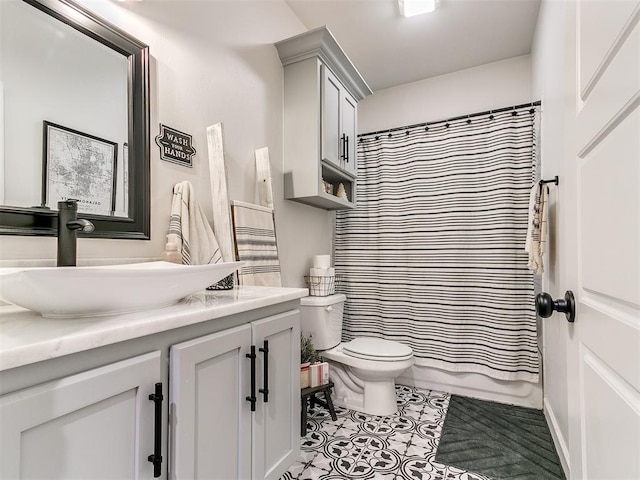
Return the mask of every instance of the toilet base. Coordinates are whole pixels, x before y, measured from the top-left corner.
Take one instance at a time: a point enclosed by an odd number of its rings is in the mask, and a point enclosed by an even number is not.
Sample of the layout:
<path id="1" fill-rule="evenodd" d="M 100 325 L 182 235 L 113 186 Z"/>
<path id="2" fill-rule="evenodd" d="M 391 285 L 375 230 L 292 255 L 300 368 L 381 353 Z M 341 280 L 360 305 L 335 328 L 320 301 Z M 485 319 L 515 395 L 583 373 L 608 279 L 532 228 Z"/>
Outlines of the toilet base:
<path id="1" fill-rule="evenodd" d="M 334 384 L 334 403 L 349 409 L 372 415 L 387 416 L 397 414 L 397 406 L 394 379 L 368 380 L 363 380 L 354 375 L 350 368 L 339 363 L 329 361 L 330 367 L 330 377 Z"/>

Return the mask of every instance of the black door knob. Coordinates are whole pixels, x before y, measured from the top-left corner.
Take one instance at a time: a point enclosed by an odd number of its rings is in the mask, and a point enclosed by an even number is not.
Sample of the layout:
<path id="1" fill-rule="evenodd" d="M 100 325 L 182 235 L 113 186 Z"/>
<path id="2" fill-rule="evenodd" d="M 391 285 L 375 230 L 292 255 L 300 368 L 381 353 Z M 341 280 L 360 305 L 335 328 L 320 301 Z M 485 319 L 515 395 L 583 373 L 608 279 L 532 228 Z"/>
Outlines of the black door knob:
<path id="1" fill-rule="evenodd" d="M 537 295 L 535 301 L 535 306 L 537 314 L 544 318 L 550 317 L 554 310 L 560 313 L 565 313 L 567 321 L 573 323 L 575 319 L 575 300 L 572 291 L 569 290 L 565 292 L 564 299 L 559 299 L 554 301 L 552 297 L 548 293 L 544 292 Z"/>

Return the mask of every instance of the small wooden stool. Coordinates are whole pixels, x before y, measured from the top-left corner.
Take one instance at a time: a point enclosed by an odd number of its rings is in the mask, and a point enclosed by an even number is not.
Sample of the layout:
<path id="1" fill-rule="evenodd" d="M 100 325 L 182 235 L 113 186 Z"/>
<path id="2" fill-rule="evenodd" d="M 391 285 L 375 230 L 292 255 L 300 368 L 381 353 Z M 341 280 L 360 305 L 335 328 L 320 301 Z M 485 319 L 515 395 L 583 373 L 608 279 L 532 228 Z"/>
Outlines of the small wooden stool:
<path id="1" fill-rule="evenodd" d="M 301 390 L 301 435 L 302 437 L 306 436 L 307 413 L 308 407 L 308 399 L 310 402 L 310 408 L 313 408 L 317 404 L 318 404 L 329 410 L 332 420 L 337 420 L 337 418 L 331 397 L 332 389 L 335 385 L 331 381 L 326 384 L 314 387 L 308 387 Z M 323 401 L 315 397 L 316 394 L 323 391 L 325 400 Z"/>

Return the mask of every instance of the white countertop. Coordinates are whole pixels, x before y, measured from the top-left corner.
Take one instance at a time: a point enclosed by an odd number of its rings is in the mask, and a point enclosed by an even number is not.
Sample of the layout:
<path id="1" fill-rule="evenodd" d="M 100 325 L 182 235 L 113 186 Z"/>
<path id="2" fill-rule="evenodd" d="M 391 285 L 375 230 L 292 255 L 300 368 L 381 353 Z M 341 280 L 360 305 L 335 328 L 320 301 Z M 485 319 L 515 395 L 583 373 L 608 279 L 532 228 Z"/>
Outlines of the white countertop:
<path id="1" fill-rule="evenodd" d="M 238 287 L 227 291 L 204 291 L 191 296 L 172 306 L 128 314 L 85 318 L 59 319 L 44 318 L 38 313 L 15 306 L 0 307 L 0 371 L 140 337 L 277 304 L 307 296 L 309 290 L 300 288 L 253 287 Z"/>

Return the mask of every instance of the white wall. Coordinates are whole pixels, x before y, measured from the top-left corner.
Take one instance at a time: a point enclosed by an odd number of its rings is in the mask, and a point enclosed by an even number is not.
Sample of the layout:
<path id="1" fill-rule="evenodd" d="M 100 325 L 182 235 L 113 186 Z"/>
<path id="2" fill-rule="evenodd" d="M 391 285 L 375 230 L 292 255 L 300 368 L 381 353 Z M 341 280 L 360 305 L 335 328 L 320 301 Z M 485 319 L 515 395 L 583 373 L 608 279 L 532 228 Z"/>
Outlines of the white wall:
<path id="1" fill-rule="evenodd" d="M 541 99 L 543 103 L 540 142 L 542 165 L 542 176 L 547 179 L 557 175 L 563 179 L 563 152 L 566 148 L 567 133 L 564 126 L 565 109 L 565 83 L 570 80 L 565 78 L 565 3 L 545 0 L 541 5 L 532 52 L 534 96 Z M 569 423 L 568 396 L 567 386 L 569 382 L 567 370 L 568 344 L 570 337 L 570 323 L 549 318 L 542 322 L 544 379 L 544 407 L 560 457 L 567 471 Z M 551 294 L 553 298 L 562 298 L 564 294 L 565 257 L 562 252 L 566 245 L 555 233 L 561 231 L 563 200 L 558 198 L 563 192 L 562 183 L 557 188 L 553 188 L 549 197 L 549 240 L 543 278 L 543 290 Z"/>
<path id="2" fill-rule="evenodd" d="M 283 200 L 282 165 L 282 68 L 273 43 L 306 30 L 283 0 L 234 2 L 230 1 L 131 2 L 121 3 L 104 0 L 81 0 L 84 5 L 149 45 L 151 54 L 151 137 L 156 137 L 160 122 L 192 135 L 197 152 L 192 169 L 160 161 L 158 147 L 151 141 L 151 241 L 82 239 L 77 243 L 80 262 L 121 261 L 159 257 L 163 250 L 168 225 L 173 183 L 184 180 L 191 181 L 206 212 L 211 216 L 212 208 L 209 189 L 206 127 L 220 121 L 224 123 L 226 157 L 230 198 L 256 202 L 254 149 L 269 146 L 270 153 L 276 212 L 278 240 L 284 286 L 303 286 L 303 275 L 313 254 L 329 252 L 331 247 L 333 213 Z M 55 238 L 12 237 L 2 236 L 0 240 L 0 265 L 53 262 L 56 254 Z"/>
<path id="3" fill-rule="evenodd" d="M 407 84 L 377 91 L 358 104 L 358 132 L 363 133 L 430 121 L 435 121 L 457 116 L 525 103 L 532 101 L 531 84 L 531 60 L 529 55 L 517 57 Z"/>
<path id="4" fill-rule="evenodd" d="M 435 121 L 457 116 L 530 102 L 539 99 L 532 94 L 531 84 L 532 76 L 530 55 L 526 55 L 449 74 L 378 91 L 361 102 L 358 107 L 358 131 L 362 133 L 429 121 Z M 542 394 L 541 385 L 527 382 L 505 382 L 492 379 L 483 375 L 470 373 L 464 374 L 443 371 L 434 368 L 414 367 L 400 377 L 399 382 L 478 398 L 538 408 L 542 408 Z"/>

